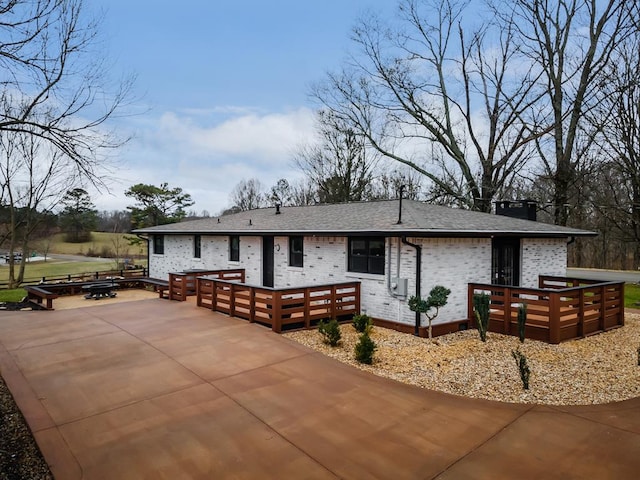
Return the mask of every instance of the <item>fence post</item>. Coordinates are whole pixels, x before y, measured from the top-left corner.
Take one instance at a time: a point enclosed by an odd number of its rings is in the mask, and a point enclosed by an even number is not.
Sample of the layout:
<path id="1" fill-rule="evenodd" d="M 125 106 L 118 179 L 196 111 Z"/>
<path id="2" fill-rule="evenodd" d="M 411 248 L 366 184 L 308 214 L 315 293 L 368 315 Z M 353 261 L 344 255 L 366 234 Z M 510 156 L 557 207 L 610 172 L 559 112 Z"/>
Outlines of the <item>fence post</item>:
<path id="1" fill-rule="evenodd" d="M 504 305 L 503 331 L 504 335 L 510 335 L 511 325 L 511 308 L 512 310 L 511 288 L 505 286 L 503 291 Z"/>
<path id="2" fill-rule="evenodd" d="M 606 317 L 605 319 L 606 313 L 606 289 L 604 285 L 600 287 L 600 308 L 599 325 L 599 329 L 604 332 L 606 324 L 605 323 Z"/>
<path id="3" fill-rule="evenodd" d="M 475 289 L 473 285 L 474 284 L 469 283 L 468 285 L 467 304 L 467 319 L 470 323 L 467 328 L 471 328 L 473 323 L 474 318 L 473 309 L 473 297 Z"/>
<path id="4" fill-rule="evenodd" d="M 235 287 L 233 283 L 227 285 L 229 285 L 229 316 L 234 318 L 235 314 Z"/>
<path id="5" fill-rule="evenodd" d="M 250 323 L 255 322 L 255 290 L 253 287 L 249 287 L 249 319 Z"/>
<path id="6" fill-rule="evenodd" d="M 281 333 L 282 326 L 281 307 L 281 292 L 278 290 L 272 290 L 272 301 L 273 305 L 272 316 L 272 330 L 277 333 Z"/>
<path id="7" fill-rule="evenodd" d="M 560 322 L 559 299 L 559 294 L 555 292 L 549 292 L 549 343 L 554 344 L 560 344 Z"/>
<path id="8" fill-rule="evenodd" d="M 625 283 L 623 282 L 617 285 L 619 289 L 618 294 L 619 295 L 618 302 L 618 319 L 617 324 L 620 326 L 624 326 L 625 322 L 624 298 Z"/>
<path id="9" fill-rule="evenodd" d="M 304 291 L 304 316 L 305 328 L 310 328 L 310 292 L 309 288 L 305 288 Z"/>
<path id="10" fill-rule="evenodd" d="M 578 323 L 578 329 L 577 333 L 580 338 L 585 338 L 584 319 L 585 314 L 584 303 L 585 302 L 584 295 L 584 289 L 581 288 L 579 291 L 579 300 Z"/>
<path id="11" fill-rule="evenodd" d="M 211 301 L 211 307 L 213 311 L 217 311 L 217 294 L 218 284 L 215 279 L 211 281 L 211 285 L 212 293 L 211 291 L 212 296 Z"/>

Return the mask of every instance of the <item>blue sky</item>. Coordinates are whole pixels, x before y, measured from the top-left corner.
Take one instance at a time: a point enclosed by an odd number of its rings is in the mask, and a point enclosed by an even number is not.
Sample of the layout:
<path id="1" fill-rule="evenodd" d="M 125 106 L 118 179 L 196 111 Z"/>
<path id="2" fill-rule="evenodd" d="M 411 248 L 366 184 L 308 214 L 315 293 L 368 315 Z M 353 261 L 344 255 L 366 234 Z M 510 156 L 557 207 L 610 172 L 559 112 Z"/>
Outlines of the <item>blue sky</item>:
<path id="1" fill-rule="evenodd" d="M 301 175 L 291 166 L 292 150 L 313 136 L 313 102 L 308 96 L 311 84 L 321 80 L 326 72 L 338 68 L 348 52 L 350 31 L 359 16 L 369 10 L 389 15 L 397 3 L 393 0 L 186 0 L 180 3 L 158 0 L 91 0 L 91 5 L 105 12 L 101 30 L 108 56 L 116 71 L 138 75 L 134 93 L 139 97 L 136 108 L 145 113 L 119 120 L 116 126 L 123 134 L 134 134 L 130 143 L 117 152 L 119 181 L 111 184 L 111 194 L 92 192 L 92 199 L 100 210 L 124 209 L 131 201 L 122 192 L 135 183 L 159 184 L 166 182 L 191 194 L 196 203 L 192 209 L 216 214 L 228 206 L 229 193 L 240 180 L 257 177 L 267 188 L 283 177 L 293 179 Z"/>

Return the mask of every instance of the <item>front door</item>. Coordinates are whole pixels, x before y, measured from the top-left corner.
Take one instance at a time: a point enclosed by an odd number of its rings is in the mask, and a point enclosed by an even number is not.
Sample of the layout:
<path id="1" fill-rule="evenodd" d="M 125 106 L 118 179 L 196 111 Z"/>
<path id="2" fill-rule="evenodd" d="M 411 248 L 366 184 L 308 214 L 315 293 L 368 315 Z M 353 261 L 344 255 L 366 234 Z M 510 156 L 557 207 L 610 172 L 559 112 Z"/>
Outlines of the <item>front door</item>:
<path id="1" fill-rule="evenodd" d="M 274 236 L 264 236 L 262 238 L 263 252 L 262 250 L 263 266 L 263 286 L 268 287 L 274 287 Z"/>
<path id="2" fill-rule="evenodd" d="M 493 239 L 492 246 L 492 283 L 498 285 L 519 286 L 520 272 L 520 239 L 512 237 L 501 237 Z"/>

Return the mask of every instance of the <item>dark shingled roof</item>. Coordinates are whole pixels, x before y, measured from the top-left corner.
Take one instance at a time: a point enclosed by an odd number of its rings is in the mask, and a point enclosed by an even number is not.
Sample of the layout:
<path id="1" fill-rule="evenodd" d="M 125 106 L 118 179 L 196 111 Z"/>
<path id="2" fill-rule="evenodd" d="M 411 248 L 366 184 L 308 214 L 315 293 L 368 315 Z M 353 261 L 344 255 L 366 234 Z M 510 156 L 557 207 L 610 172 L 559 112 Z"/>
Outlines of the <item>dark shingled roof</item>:
<path id="1" fill-rule="evenodd" d="M 134 230 L 139 234 L 156 234 L 285 235 L 329 235 L 333 236 L 366 235 L 429 237 L 480 237 L 497 236 L 554 237 L 589 236 L 597 235 L 593 232 L 531 221 L 434 205 L 416 201 L 402 200 L 402 223 L 398 224 L 399 200 L 360 202 L 294 207 L 280 207 L 280 214 L 276 214 L 276 208 L 257 209 L 219 217 L 214 217 Z"/>

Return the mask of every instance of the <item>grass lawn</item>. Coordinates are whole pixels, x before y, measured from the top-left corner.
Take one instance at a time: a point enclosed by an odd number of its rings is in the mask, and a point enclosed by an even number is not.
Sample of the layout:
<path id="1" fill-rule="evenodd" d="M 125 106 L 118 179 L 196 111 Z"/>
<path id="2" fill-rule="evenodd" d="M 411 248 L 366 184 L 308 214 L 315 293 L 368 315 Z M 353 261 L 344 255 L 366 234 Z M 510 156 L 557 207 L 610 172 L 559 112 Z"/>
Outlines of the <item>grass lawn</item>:
<path id="1" fill-rule="evenodd" d="M 69 274 L 90 273 L 115 269 L 115 263 L 111 260 L 103 262 L 86 262 L 58 261 L 50 260 L 46 262 L 39 262 L 27 263 L 25 267 L 25 280 L 38 280 L 44 277 L 59 277 Z M 8 279 L 9 268 L 3 265 L 0 269 L 0 283 L 6 283 Z"/>
<path id="2" fill-rule="evenodd" d="M 131 234 L 126 234 L 103 232 L 92 232 L 92 237 L 91 241 L 80 243 L 70 243 L 64 241 L 64 234 L 57 234 L 52 237 L 49 253 L 69 254 L 74 255 L 85 255 L 89 253 L 106 257 L 115 256 L 116 251 L 121 258 L 130 257 L 146 258 L 146 242 L 139 245 L 129 245 L 128 237 L 136 237 Z"/>
<path id="3" fill-rule="evenodd" d="M 0 290 L 0 302 L 20 302 L 26 295 L 26 290 L 19 288 L 18 289 L 4 290 Z"/>
<path id="4" fill-rule="evenodd" d="M 625 286 L 625 307 L 630 308 L 634 308 L 638 309 L 640 306 L 636 304 L 640 302 L 640 285 L 636 284 L 631 284 L 627 283 Z"/>

